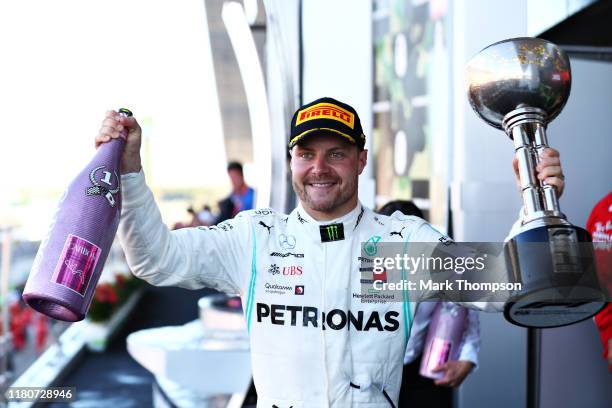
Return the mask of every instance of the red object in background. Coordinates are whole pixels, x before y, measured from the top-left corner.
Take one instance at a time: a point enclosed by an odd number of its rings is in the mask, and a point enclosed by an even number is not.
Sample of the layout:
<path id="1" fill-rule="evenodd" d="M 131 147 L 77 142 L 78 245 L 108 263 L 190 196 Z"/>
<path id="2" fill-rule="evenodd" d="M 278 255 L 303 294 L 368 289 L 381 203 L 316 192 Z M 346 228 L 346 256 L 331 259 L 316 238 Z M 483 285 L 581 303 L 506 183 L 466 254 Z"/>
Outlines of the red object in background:
<path id="1" fill-rule="evenodd" d="M 592 236 L 594 242 L 612 242 L 612 190 L 601 200 L 594 207 L 587 221 L 586 228 Z"/>
<path id="2" fill-rule="evenodd" d="M 612 294 L 612 192 L 609 192 L 606 196 L 595 205 L 587 221 L 586 228 L 591 235 L 594 243 L 597 266 L 600 281 L 603 282 L 607 289 L 609 294 Z"/>
<path id="3" fill-rule="evenodd" d="M 15 351 L 20 351 L 26 346 L 27 340 L 27 329 L 33 322 L 35 335 L 35 345 L 38 352 L 42 352 L 46 344 L 49 331 L 49 324 L 48 317 L 40 313 L 34 311 L 30 308 L 23 305 L 19 302 L 15 302 L 9 306 L 10 318 L 10 330 Z"/>
<path id="4" fill-rule="evenodd" d="M 595 205 L 588 219 L 586 227 L 588 231 L 591 235 L 595 244 L 595 252 L 600 280 L 606 283 L 609 294 L 612 294 L 612 251 L 609 246 L 612 245 L 612 192 L 609 192 L 604 198 Z M 612 336 L 612 303 L 609 303 L 600 313 L 595 316 L 595 320 L 600 332 L 600 337 L 604 347 L 604 358 L 608 360 L 609 352 L 609 343 Z M 612 364 L 609 364 L 610 373 L 612 373 Z M 598 243 L 604 243 L 598 247 Z"/>
<path id="5" fill-rule="evenodd" d="M 115 290 L 111 284 L 106 283 L 104 284 L 100 284 L 97 288 L 94 296 L 96 301 L 102 303 L 106 303 L 115 304 L 118 300 L 117 294 Z"/>
<path id="6" fill-rule="evenodd" d="M 17 301 L 9 307 L 10 319 L 10 330 L 14 347 L 18 351 L 24 348 L 26 341 L 26 331 L 27 327 L 31 321 L 32 315 L 32 310 L 26 307 L 22 307 Z"/>
<path id="7" fill-rule="evenodd" d="M 117 287 L 121 289 L 122 288 L 124 287 L 126 282 L 126 278 L 125 275 L 121 274 L 117 273 L 119 274 L 115 274 L 115 283 Z"/>
<path id="8" fill-rule="evenodd" d="M 42 314 L 38 313 L 38 318 L 36 321 L 35 331 L 36 333 L 36 348 L 39 353 L 43 351 L 46 344 L 49 330 L 48 327 L 48 317 Z"/>

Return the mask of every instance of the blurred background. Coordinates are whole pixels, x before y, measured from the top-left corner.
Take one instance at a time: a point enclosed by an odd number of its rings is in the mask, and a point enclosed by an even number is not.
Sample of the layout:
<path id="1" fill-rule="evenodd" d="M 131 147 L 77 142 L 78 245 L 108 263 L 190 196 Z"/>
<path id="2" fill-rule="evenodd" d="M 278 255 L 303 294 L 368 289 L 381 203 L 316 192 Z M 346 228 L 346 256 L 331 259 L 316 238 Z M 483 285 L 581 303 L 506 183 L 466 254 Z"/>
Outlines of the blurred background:
<path id="1" fill-rule="evenodd" d="M 34 258 L 63 190 L 94 154 L 93 140 L 108 109 L 130 108 L 143 127 L 143 168 L 168 227 L 213 224 L 222 212 L 221 203 L 232 189 L 226 166 L 233 160 L 243 164 L 245 183 L 257 191 L 255 205 L 289 212 L 296 204 L 288 172 L 286 142 L 291 114 L 302 104 L 326 95 L 349 102 L 360 114 L 370 153 L 369 163 L 360 180 L 360 200 L 373 209 L 392 199 L 412 199 L 435 227 L 461 241 L 502 241 L 517 217 L 521 205 L 511 166 L 513 148 L 507 136 L 478 119 L 467 101 L 464 81 L 465 63 L 483 47 L 506 38 L 536 36 L 557 43 L 569 54 L 572 66 L 572 91 L 565 109 L 548 128 L 549 144 L 560 151 L 568 184 L 560 205 L 572 223 L 583 227 L 594 205 L 612 189 L 612 30 L 612 2 L 605 0 L 300 0 L 103 0 L 9 0 L 0 2 L 0 220 L 2 244 L 0 387 L 66 385 L 78 387 L 74 406 L 249 406 L 248 340 L 244 336 L 238 303 L 205 291 L 150 287 L 132 280 L 120 246 L 113 246 L 88 320 L 74 324 L 52 321 L 26 308 L 19 300 Z M 612 407 L 612 384 L 595 324 L 590 320 L 564 328 L 543 330 L 537 356 L 540 373 L 532 391 L 527 384 L 529 342 L 526 329 L 509 325 L 500 315 L 480 314 L 482 344 L 479 367 L 455 393 L 455 407 L 522 407 L 534 392 L 540 407 Z M 201 338 L 208 336 L 225 339 L 220 352 Z M 211 361 L 222 361 L 223 375 L 212 369 Z M 159 339 L 173 339 L 174 349 Z"/>

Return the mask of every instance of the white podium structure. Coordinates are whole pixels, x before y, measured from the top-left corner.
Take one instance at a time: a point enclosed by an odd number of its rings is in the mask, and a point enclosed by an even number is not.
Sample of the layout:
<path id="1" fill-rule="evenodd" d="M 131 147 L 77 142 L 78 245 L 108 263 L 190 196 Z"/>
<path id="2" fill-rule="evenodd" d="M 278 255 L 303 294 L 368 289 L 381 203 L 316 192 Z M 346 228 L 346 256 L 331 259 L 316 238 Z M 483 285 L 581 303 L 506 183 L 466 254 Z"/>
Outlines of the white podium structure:
<path id="1" fill-rule="evenodd" d="M 185 407 L 221 407 L 240 406 L 251 382 L 251 371 L 248 336 L 244 319 L 240 309 L 230 309 L 221 306 L 233 301 L 222 294 L 199 299 L 200 319 L 181 326 L 173 326 L 142 330 L 130 334 L 127 339 L 127 349 L 132 357 L 155 376 L 159 394 L 154 396 L 155 408 L 176 406 Z"/>

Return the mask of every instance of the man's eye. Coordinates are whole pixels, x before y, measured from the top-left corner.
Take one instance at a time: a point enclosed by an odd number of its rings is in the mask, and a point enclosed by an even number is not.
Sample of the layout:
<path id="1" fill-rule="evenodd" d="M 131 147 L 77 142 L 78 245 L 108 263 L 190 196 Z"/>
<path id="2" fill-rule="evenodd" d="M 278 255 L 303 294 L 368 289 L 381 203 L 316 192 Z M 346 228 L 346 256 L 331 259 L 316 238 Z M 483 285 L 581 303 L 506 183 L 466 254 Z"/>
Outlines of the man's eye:
<path id="1" fill-rule="evenodd" d="M 330 154 L 331 158 L 337 159 L 344 158 L 345 156 L 343 152 L 333 152 Z"/>
<path id="2" fill-rule="evenodd" d="M 308 159 L 312 158 L 312 153 L 308 152 L 302 152 L 300 155 L 301 158 Z"/>

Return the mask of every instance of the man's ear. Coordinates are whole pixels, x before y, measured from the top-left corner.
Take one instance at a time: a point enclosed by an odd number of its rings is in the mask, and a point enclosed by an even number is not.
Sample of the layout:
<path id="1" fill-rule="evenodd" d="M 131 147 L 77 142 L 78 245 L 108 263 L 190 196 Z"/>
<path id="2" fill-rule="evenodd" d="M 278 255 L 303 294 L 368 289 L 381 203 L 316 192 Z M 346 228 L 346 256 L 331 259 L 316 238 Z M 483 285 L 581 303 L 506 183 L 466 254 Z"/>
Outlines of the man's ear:
<path id="1" fill-rule="evenodd" d="M 360 176 L 367 163 L 368 150 L 367 149 L 363 149 L 363 150 L 358 152 L 358 173 Z"/>

